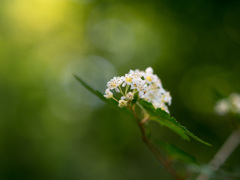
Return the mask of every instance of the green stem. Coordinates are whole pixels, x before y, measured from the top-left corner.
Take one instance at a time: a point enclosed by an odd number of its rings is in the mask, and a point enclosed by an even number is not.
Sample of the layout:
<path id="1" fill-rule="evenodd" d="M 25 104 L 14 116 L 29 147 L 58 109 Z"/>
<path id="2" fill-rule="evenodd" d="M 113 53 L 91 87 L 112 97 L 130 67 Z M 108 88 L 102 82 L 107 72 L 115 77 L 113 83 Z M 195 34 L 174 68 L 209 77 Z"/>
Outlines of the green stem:
<path id="1" fill-rule="evenodd" d="M 124 96 L 123 92 L 120 86 L 118 86 L 120 91 L 123 96 Z"/>
<path id="2" fill-rule="evenodd" d="M 117 102 L 119 101 L 115 98 L 113 96 L 112 99 L 113 99 Z"/>
<path id="3" fill-rule="evenodd" d="M 160 153 L 156 147 L 152 144 L 151 143 L 147 137 L 146 134 L 144 126 L 145 122 L 150 118 L 147 116 L 142 120 L 138 117 L 135 111 L 135 107 L 134 107 L 131 109 L 133 113 L 135 118 L 138 122 L 138 126 L 139 126 L 141 133 L 143 142 L 144 142 L 155 156 L 165 168 L 172 176 L 174 179 L 179 180 L 183 180 L 183 178 L 179 176 L 176 172 L 171 166 L 171 165 L 167 159 Z"/>
<path id="4" fill-rule="evenodd" d="M 129 86 L 129 85 L 127 85 L 125 91 L 125 96 L 128 90 Z"/>

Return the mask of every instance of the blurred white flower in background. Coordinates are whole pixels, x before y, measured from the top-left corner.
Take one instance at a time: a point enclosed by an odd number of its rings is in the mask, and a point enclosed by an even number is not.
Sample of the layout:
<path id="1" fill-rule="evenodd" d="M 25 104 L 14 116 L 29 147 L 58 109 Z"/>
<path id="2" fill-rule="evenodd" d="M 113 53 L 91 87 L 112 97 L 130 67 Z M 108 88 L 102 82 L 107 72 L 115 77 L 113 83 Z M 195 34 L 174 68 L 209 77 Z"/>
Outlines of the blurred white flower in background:
<path id="1" fill-rule="evenodd" d="M 240 114 L 240 94 L 235 93 L 231 93 L 233 94 L 230 94 L 228 98 L 222 99 L 217 102 L 214 109 L 215 109 L 215 112 L 219 115 L 225 115 L 229 113 L 238 114 Z"/>

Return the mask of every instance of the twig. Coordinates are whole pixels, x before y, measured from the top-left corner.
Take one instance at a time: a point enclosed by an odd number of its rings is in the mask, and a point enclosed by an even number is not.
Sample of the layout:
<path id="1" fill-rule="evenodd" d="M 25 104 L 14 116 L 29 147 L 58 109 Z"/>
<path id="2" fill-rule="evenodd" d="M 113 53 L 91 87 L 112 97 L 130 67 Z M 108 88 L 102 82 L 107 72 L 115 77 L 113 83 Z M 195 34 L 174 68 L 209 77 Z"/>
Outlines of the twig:
<path id="1" fill-rule="evenodd" d="M 171 166 L 171 165 L 168 160 L 164 158 L 164 157 L 152 143 L 151 145 L 151 143 L 147 137 L 146 134 L 144 126 L 144 123 L 148 120 L 148 116 L 147 116 L 142 120 L 137 116 L 135 111 L 133 108 L 132 111 L 136 120 L 138 121 L 138 125 L 140 129 L 142 137 L 143 142 L 145 143 L 155 156 L 165 168 L 173 177 L 174 179 L 179 180 L 183 180 L 183 178 L 179 176 Z"/>
<path id="2" fill-rule="evenodd" d="M 213 172 L 218 170 L 219 168 L 227 159 L 237 147 L 240 143 L 240 130 L 235 130 L 229 137 L 225 142 L 218 152 L 216 154 L 212 160 L 210 161 L 208 165 L 211 170 Z M 209 178 L 209 176 L 207 174 L 201 173 L 197 178 L 196 180 L 208 180 Z"/>

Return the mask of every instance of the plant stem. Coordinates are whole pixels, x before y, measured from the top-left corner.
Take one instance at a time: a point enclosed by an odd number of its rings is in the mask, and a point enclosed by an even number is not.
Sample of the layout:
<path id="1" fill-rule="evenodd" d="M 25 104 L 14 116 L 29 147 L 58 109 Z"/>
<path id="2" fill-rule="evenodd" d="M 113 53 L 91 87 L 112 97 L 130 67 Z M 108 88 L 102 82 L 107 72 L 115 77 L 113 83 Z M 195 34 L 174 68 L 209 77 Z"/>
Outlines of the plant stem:
<path id="1" fill-rule="evenodd" d="M 122 92 L 121 86 L 118 86 L 121 94 L 124 96 L 123 91 Z"/>
<path id="2" fill-rule="evenodd" d="M 240 130 L 235 130 L 229 137 L 225 142 L 218 152 L 216 154 L 212 160 L 210 161 L 208 165 L 211 170 L 213 172 L 218 170 L 219 168 L 226 160 L 232 153 L 240 143 Z M 209 178 L 209 176 L 207 174 L 201 173 L 197 178 L 196 180 L 208 180 Z"/>
<path id="3" fill-rule="evenodd" d="M 127 92 L 129 87 L 128 83 L 125 89 L 125 95 Z"/>
<path id="4" fill-rule="evenodd" d="M 155 156 L 165 168 L 172 176 L 174 179 L 179 180 L 183 180 L 183 178 L 179 176 L 176 172 L 171 166 L 170 162 L 160 153 L 156 147 L 152 144 L 151 143 L 147 137 L 146 134 L 144 126 L 144 123 L 148 120 L 148 116 L 142 120 L 138 117 L 134 109 L 132 109 L 132 111 L 136 120 L 137 120 L 139 128 L 140 128 L 141 133 L 143 142 L 144 142 Z"/>
<path id="5" fill-rule="evenodd" d="M 112 99 L 113 99 L 117 102 L 119 101 L 115 98 L 113 96 Z"/>

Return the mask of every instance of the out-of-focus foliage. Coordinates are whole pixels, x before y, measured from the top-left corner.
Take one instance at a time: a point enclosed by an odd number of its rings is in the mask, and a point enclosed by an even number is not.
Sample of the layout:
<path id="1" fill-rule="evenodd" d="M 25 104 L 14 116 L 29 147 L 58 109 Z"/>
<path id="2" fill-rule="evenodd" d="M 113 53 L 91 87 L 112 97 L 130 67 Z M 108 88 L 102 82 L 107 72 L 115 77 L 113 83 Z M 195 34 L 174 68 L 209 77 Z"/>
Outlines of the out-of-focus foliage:
<path id="1" fill-rule="evenodd" d="M 81 77 L 93 87 L 101 92 L 105 89 L 106 83 L 110 78 L 136 68 L 143 69 L 151 65 L 163 82 L 164 86 L 170 91 L 173 98 L 173 102 L 170 108 L 171 115 L 202 139 L 206 139 L 214 146 L 210 148 L 194 141 L 188 142 L 180 140 L 178 136 L 163 127 L 152 125 L 154 135 L 162 139 L 167 139 L 195 157 L 199 163 L 207 163 L 213 156 L 230 133 L 231 129 L 224 117 L 219 117 L 214 114 L 213 108 L 216 101 L 215 91 L 225 97 L 232 92 L 240 92 L 239 74 L 240 60 L 240 2 L 236 0 L 202 0 L 198 1 L 154 0 L 144 1 L 73 0 L 0 0 L 0 7 L 0 158 L 0 179 L 97 179 L 111 180 L 130 179 L 172 179 L 161 167 L 141 141 L 139 132 L 133 119 L 107 106 L 78 84 L 71 74 L 73 73 Z M 229 176 L 233 174 L 239 165 L 239 147 L 227 161 L 225 166 L 230 167 L 232 173 L 223 173 Z"/>

